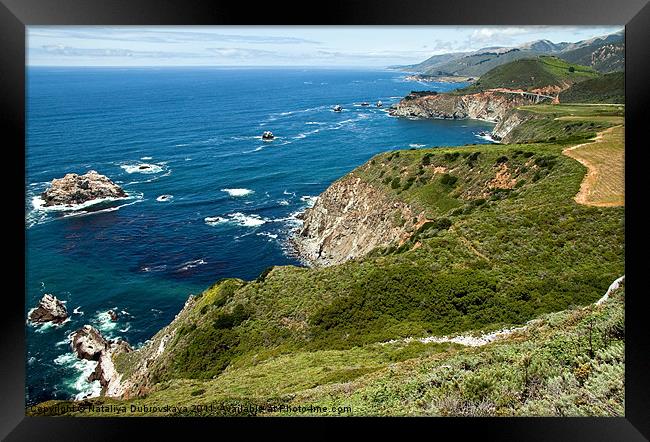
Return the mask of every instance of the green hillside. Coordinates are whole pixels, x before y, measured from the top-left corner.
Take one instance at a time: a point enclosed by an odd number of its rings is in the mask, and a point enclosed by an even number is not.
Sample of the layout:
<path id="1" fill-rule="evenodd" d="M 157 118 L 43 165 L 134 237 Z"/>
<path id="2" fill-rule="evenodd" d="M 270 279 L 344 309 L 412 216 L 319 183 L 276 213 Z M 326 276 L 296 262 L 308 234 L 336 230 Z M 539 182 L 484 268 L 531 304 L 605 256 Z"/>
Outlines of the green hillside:
<path id="1" fill-rule="evenodd" d="M 624 271 L 624 207 L 603 208 L 580 205 L 574 201 L 586 168 L 561 152 L 567 145 L 593 137 L 605 124 L 585 106 L 577 107 L 586 126 L 576 133 L 565 131 L 566 123 L 545 126 L 543 143 L 533 137 L 528 144 L 466 146 L 385 152 L 376 156 L 343 179 L 358 178 L 393 198 L 425 211 L 429 219 L 405 243 L 378 248 L 364 258 L 325 268 L 273 267 L 253 281 L 223 279 L 205 291 L 172 325 L 158 333 L 149 349 L 117 356 L 116 367 L 129 380 L 136 366 L 150 358 L 168 334 L 174 333 L 161 356 L 147 363 L 149 378 L 142 383 L 143 397 L 121 401 L 97 398 L 87 403 L 156 405 L 229 403 L 268 405 L 323 403 L 352 406 L 351 414 L 596 414 L 622 413 L 622 300 L 603 311 L 595 308 L 550 314 L 594 303 Z M 393 339 L 497 330 L 505 326 L 519 325 L 543 315 L 542 324 L 533 334 L 480 349 L 469 349 L 453 344 L 380 344 Z M 587 346 L 585 332 L 596 325 L 599 335 Z M 557 121 L 557 113 L 540 112 L 540 120 Z M 546 63 L 545 72 L 563 71 L 556 64 Z M 197 413 L 211 415 L 230 414 L 221 409 Z"/>
<path id="2" fill-rule="evenodd" d="M 600 77 L 591 79 L 575 84 L 568 89 L 560 93 L 559 99 L 561 103 L 624 103 L 625 99 L 625 76 L 624 72 L 614 72 Z"/>
<path id="3" fill-rule="evenodd" d="M 600 75 L 589 67 L 569 63 L 556 57 L 546 56 L 541 56 L 536 58 L 517 60 L 497 67 L 482 75 L 477 82 L 466 88 L 460 90 L 456 93 L 474 93 L 493 88 L 504 88 L 529 90 L 549 86 L 565 86 L 592 78 L 596 78 Z"/>

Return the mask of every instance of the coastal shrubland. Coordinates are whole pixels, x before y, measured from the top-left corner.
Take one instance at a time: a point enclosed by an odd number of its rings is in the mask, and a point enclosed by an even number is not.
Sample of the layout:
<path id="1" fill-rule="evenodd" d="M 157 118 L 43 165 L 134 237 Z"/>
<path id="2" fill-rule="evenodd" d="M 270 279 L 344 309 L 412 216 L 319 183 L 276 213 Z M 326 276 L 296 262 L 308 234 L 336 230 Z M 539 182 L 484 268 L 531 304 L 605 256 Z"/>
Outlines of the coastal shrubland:
<path id="1" fill-rule="evenodd" d="M 577 141 L 584 142 L 604 129 L 621 123 L 622 111 L 615 106 L 539 106 L 517 109 L 535 116 L 513 130 L 519 143 L 498 145 L 441 147 L 380 153 L 342 179 L 379 191 L 391 203 L 385 217 L 394 226 L 410 228 L 407 237 L 335 266 L 311 268 L 281 265 L 267 269 L 255 280 L 224 279 L 191 299 L 175 321 L 155 335 L 146 347 L 116 357 L 115 363 L 125 382 L 135 382 L 134 394 L 125 399 L 97 398 L 88 402 L 102 404 L 238 404 L 277 405 L 316 404 L 351 407 L 350 414 L 393 415 L 621 415 L 623 411 L 622 369 L 624 364 L 623 289 L 601 306 L 592 305 L 624 271 L 624 207 L 592 207 L 575 202 L 587 168 L 562 152 Z M 501 341 L 478 348 L 405 339 L 466 333 L 477 334 L 528 324 L 526 329 Z M 411 207 L 414 219 L 404 217 L 403 206 Z M 228 415 L 222 407 L 209 415 Z M 203 414 L 184 410 L 179 415 Z"/>

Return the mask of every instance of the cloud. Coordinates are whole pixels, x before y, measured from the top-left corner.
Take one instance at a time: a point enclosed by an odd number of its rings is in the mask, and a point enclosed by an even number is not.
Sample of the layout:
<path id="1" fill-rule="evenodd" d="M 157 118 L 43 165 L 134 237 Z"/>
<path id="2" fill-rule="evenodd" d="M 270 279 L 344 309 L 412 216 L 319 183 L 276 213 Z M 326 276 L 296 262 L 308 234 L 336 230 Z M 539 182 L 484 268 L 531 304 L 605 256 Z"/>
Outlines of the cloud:
<path id="1" fill-rule="evenodd" d="M 107 40 L 152 43 L 169 43 L 206 42 L 229 42 L 255 44 L 320 44 L 320 42 L 302 38 L 286 36 L 252 35 L 228 34 L 193 30 L 191 27 L 186 30 L 176 30 L 154 29 L 123 27 L 90 27 L 66 29 L 53 27 L 28 27 L 29 37 L 58 38 L 89 40 Z"/>
<path id="2" fill-rule="evenodd" d="M 143 51 L 118 48 L 80 48 L 61 45 L 44 45 L 39 48 L 31 49 L 32 55 L 53 55 L 67 57 L 122 57 L 145 58 L 186 58 L 205 57 L 201 54 L 186 52 L 158 51 Z"/>

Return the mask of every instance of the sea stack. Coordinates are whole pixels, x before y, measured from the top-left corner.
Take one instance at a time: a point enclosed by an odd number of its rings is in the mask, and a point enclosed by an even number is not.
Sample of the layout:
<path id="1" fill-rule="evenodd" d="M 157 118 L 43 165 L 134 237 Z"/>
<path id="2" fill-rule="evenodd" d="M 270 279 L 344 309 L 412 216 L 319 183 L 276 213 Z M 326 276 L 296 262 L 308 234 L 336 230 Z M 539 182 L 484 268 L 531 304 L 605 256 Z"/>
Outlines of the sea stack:
<path id="1" fill-rule="evenodd" d="M 89 170 L 86 174 L 82 175 L 71 173 L 66 175 L 62 178 L 53 180 L 49 188 L 41 194 L 45 206 L 81 204 L 93 200 L 107 198 L 124 198 L 128 196 L 122 188 L 113 182 L 107 177 L 98 173 L 93 170 Z"/>
<path id="2" fill-rule="evenodd" d="M 67 319 L 68 317 L 67 311 L 63 303 L 54 296 L 50 294 L 45 294 L 39 303 L 38 307 L 32 310 L 29 315 L 29 320 L 34 323 L 42 323 L 51 322 L 57 324 L 61 323 Z"/>

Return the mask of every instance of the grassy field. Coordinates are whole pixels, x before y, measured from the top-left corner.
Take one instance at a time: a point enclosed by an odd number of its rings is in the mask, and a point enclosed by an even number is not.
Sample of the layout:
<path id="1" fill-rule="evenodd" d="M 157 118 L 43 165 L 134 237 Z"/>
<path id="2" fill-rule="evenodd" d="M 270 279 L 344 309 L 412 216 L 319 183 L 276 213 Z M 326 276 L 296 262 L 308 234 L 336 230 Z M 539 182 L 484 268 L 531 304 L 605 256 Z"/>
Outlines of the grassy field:
<path id="1" fill-rule="evenodd" d="M 521 144 L 468 146 L 391 151 L 376 156 L 349 174 L 426 214 L 428 221 L 412 232 L 409 241 L 376 249 L 366 257 L 325 268 L 273 267 L 252 281 L 224 279 L 205 290 L 179 318 L 152 338 L 152 346 L 116 358 L 117 369 L 128 379 L 134 375 L 134 367 L 148 360 L 166 334 L 173 335 L 161 356 L 148 363 L 148 379 L 142 380 L 143 396 L 123 401 L 101 398 L 88 400 L 87 404 L 158 405 L 227 404 L 216 409 L 160 411 L 172 415 L 241 415 L 235 404 L 264 407 L 316 403 L 351 407 L 350 414 L 609 415 L 622 413 L 622 298 L 603 307 L 581 309 L 599 299 L 612 281 L 624 273 L 624 207 L 594 207 L 575 202 L 587 169 L 562 151 L 615 124 L 611 121 L 590 121 L 588 116 L 620 118 L 622 111 L 610 106 L 537 106 L 537 125 L 522 132 L 533 134 L 543 128 L 546 141 Z M 523 324 L 540 316 L 542 321 L 523 335 L 476 350 L 452 344 L 380 344 L 395 339 L 483 332 Z M 599 149 L 620 142 L 613 138 L 597 144 Z M 575 123 L 556 119 L 567 116 L 585 118 Z M 583 130 L 565 131 L 566 125 L 579 123 Z M 605 159 L 606 152 L 590 157 Z"/>
<path id="2" fill-rule="evenodd" d="M 579 161 L 589 169 L 582 183 L 580 191 L 576 196 L 576 202 L 596 206 L 624 206 L 624 126 L 615 126 L 598 134 L 594 142 L 582 144 L 564 150 L 565 154 Z"/>

